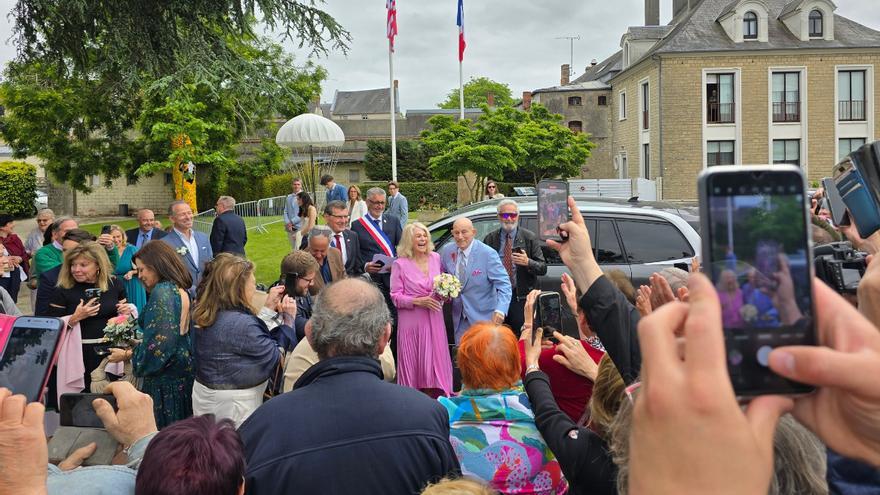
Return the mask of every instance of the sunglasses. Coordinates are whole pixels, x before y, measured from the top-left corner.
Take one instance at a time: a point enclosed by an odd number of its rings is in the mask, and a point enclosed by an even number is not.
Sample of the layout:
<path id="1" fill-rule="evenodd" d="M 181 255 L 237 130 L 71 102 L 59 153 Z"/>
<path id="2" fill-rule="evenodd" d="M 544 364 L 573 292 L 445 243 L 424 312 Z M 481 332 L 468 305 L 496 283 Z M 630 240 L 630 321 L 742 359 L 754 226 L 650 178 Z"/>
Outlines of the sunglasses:
<path id="1" fill-rule="evenodd" d="M 503 219 L 507 220 L 516 219 L 518 218 L 518 213 L 500 213 L 499 216 Z"/>
<path id="2" fill-rule="evenodd" d="M 490 189 L 496 189 L 496 186 L 492 185 L 488 185 L 487 188 Z"/>

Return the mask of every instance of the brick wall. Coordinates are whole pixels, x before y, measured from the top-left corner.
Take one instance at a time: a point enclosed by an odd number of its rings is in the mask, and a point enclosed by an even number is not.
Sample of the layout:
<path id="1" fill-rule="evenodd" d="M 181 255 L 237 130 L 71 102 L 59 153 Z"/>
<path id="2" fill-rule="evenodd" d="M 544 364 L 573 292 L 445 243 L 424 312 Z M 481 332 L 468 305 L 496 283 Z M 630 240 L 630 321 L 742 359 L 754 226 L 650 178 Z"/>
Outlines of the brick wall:
<path id="1" fill-rule="evenodd" d="M 102 185 L 93 188 L 93 192 L 89 194 L 77 193 L 75 201 L 76 209 L 75 216 L 96 216 L 117 215 L 119 203 L 129 204 L 129 213 L 133 215 L 139 208 L 149 208 L 155 211 L 158 217 L 164 215 L 169 205 L 174 199 L 173 189 L 170 184 L 166 185 L 164 174 L 159 173 L 151 177 L 142 177 L 136 184 L 126 185 L 126 178 L 119 178 L 114 180 L 109 188 Z"/>
<path id="2" fill-rule="evenodd" d="M 639 137 L 641 130 L 640 123 L 640 85 L 646 78 L 649 86 L 649 106 L 650 166 L 651 180 L 660 175 L 659 144 L 658 79 L 659 71 L 656 63 L 649 60 L 640 64 L 619 78 L 612 81 L 613 88 L 611 94 L 612 107 L 610 112 L 613 125 L 613 134 L 611 156 L 617 156 L 622 152 L 626 152 L 628 167 L 628 178 L 639 178 L 642 165 L 640 158 L 640 144 Z M 620 95 L 622 91 L 626 91 L 626 120 L 620 120 Z M 617 178 L 617 170 L 610 177 Z"/>

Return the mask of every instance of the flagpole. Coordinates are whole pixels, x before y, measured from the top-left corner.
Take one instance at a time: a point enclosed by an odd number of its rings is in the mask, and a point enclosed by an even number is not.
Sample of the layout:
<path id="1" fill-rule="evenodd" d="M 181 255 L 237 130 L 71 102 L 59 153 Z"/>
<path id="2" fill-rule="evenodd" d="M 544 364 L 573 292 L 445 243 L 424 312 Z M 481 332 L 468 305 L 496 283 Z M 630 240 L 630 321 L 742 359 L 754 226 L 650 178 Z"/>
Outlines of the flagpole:
<path id="1" fill-rule="evenodd" d="M 460 86 L 459 90 L 460 96 L 460 120 L 463 120 L 465 118 L 464 113 L 464 106 L 463 83 L 463 63 L 460 59 L 459 66 L 459 72 Z"/>
<path id="2" fill-rule="evenodd" d="M 395 101 L 394 75 L 393 56 L 393 47 L 392 42 L 389 38 L 389 70 L 390 90 L 389 88 L 390 98 L 391 136 L 391 162 L 392 180 L 396 182 L 397 180 L 397 164 L 396 141 L 396 124 Z"/>

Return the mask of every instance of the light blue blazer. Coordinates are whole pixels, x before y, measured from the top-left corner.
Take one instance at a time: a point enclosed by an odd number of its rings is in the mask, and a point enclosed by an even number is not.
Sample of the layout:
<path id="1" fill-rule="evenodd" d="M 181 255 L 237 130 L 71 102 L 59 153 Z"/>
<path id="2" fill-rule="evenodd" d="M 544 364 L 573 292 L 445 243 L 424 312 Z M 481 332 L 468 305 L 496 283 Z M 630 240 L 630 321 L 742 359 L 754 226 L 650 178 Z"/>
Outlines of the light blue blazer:
<path id="1" fill-rule="evenodd" d="M 193 230 L 193 234 L 197 245 L 199 249 L 199 262 L 197 267 L 194 262 L 192 256 L 188 253 L 182 256 L 185 265 L 189 271 L 193 280 L 193 284 L 191 292 L 194 296 L 194 291 L 200 281 L 206 265 L 214 257 L 212 248 L 208 236 L 200 231 Z M 176 250 L 182 247 L 188 247 L 179 236 L 176 231 L 173 230 L 160 240 L 166 243 Z"/>
<path id="2" fill-rule="evenodd" d="M 468 260 L 465 278 L 462 282 L 462 291 L 460 296 L 452 301 L 455 342 L 459 343 L 462 335 L 472 324 L 481 321 L 491 321 L 495 311 L 506 315 L 512 297 L 512 289 L 508 275 L 497 252 L 479 240 L 474 239 Z M 457 270 L 458 247 L 452 242 L 442 248 L 440 253 L 443 271 L 455 275 Z"/>

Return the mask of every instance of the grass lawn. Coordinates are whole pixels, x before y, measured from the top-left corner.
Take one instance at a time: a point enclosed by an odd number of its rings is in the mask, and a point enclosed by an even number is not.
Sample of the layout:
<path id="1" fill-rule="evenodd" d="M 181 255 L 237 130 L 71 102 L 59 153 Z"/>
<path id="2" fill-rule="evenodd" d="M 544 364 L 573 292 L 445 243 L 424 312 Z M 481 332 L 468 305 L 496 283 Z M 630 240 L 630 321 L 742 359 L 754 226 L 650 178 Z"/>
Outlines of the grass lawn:
<path id="1" fill-rule="evenodd" d="M 282 221 L 265 226 L 265 234 L 249 227 L 257 225 L 257 217 L 245 217 L 245 221 L 249 228 L 248 233 L 248 241 L 246 246 L 247 256 L 256 266 L 256 279 L 258 283 L 268 285 L 276 281 L 279 276 L 281 259 L 290 252 L 290 247 Z M 80 227 L 96 235 L 100 233 L 102 227 L 105 223 L 84 224 Z M 137 221 L 133 219 L 116 223 L 123 229 L 127 230 L 138 226 Z M 280 220 L 280 217 L 262 217 L 263 223 L 275 220 Z M 416 220 L 417 212 L 409 212 L 410 221 Z M 168 226 L 168 219 L 162 218 L 163 225 Z M 324 224 L 320 216 L 318 224 Z"/>

